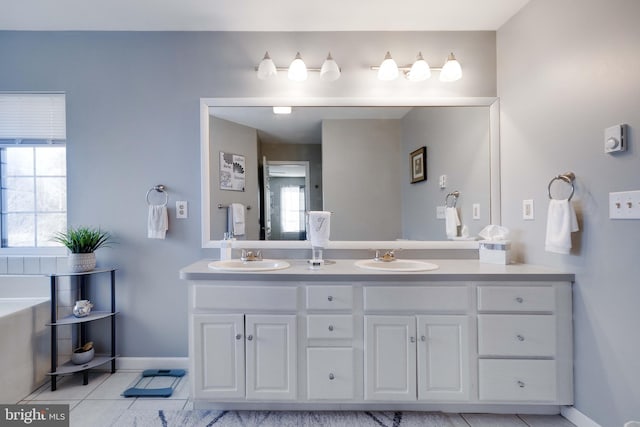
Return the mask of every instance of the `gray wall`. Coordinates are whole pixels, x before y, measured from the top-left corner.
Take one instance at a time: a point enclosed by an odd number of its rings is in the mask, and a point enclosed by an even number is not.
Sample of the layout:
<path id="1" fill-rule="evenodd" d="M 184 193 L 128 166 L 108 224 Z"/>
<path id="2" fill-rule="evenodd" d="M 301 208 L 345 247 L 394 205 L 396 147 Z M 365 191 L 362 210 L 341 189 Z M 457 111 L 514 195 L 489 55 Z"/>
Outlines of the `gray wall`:
<path id="1" fill-rule="evenodd" d="M 455 190 L 461 192 L 457 204 L 461 223 L 469 228 L 469 236 L 476 236 L 480 230 L 490 222 L 490 192 L 489 107 L 440 107 L 436 108 L 415 108 L 402 119 L 402 229 L 403 237 L 412 240 L 446 240 L 444 219 L 436 219 L 436 207 L 444 205 L 446 195 Z M 427 146 L 427 180 L 411 184 L 408 154 L 422 146 Z M 480 205 L 480 220 L 472 220 L 472 206 L 475 202 Z M 444 190 L 439 188 L 439 175 L 447 174 L 447 186 Z"/>
<path id="2" fill-rule="evenodd" d="M 247 207 L 245 211 L 245 235 L 236 237 L 243 240 L 258 240 L 260 235 L 259 216 L 258 157 L 258 141 L 256 129 L 225 120 L 210 116 L 210 169 L 212 173 L 210 178 L 211 198 L 211 229 L 212 239 L 219 240 L 223 238 L 223 234 L 228 228 L 228 216 L 227 209 L 218 209 L 217 204 L 228 206 L 232 203 L 240 203 Z M 220 151 L 245 156 L 245 191 L 221 190 L 219 181 L 220 161 Z"/>
<path id="3" fill-rule="evenodd" d="M 117 296 L 119 314 L 118 352 L 124 356 L 187 356 L 187 285 L 177 277 L 180 268 L 202 258 L 218 256 L 216 250 L 201 250 L 200 219 L 200 196 L 199 97 L 254 97 L 295 96 L 338 97 L 393 96 L 496 96 L 495 32 L 368 32 L 306 33 L 56 32 L 0 32 L 0 91 L 65 91 L 67 95 L 68 223 L 100 226 L 112 232 L 120 244 L 98 252 L 98 264 L 119 266 Z M 419 50 L 436 66 L 453 50 L 461 62 L 466 76 L 458 82 L 445 84 L 433 79 L 418 85 L 402 79 L 392 82 L 379 82 L 367 66 L 379 64 L 388 49 L 399 62 L 410 62 Z M 344 70 L 341 79 L 328 85 L 313 74 L 305 84 L 290 82 L 283 76 L 273 82 L 258 81 L 253 69 L 267 49 L 278 65 L 288 64 L 299 49 L 310 67 L 319 66 L 329 49 Z M 165 241 L 146 239 L 146 191 L 155 184 L 166 184 L 170 197 L 170 228 Z M 175 200 L 188 200 L 190 217 L 185 220 L 175 220 Z"/>
<path id="4" fill-rule="evenodd" d="M 604 427 L 620 426 L 628 419 L 640 420 L 640 310 L 638 306 L 640 299 L 640 224 L 638 220 L 608 220 L 608 192 L 640 189 L 640 155 L 638 133 L 640 126 L 640 25 L 640 2 L 633 0 L 532 0 L 523 10 L 498 31 L 498 93 L 501 99 L 502 215 L 504 224 L 513 230 L 519 258 L 527 262 L 558 267 L 577 273 L 574 289 L 575 367 L 575 407 Z M 581 231 L 573 236 L 574 249 L 569 256 L 544 252 L 548 182 L 554 175 L 572 170 L 577 176 L 574 203 L 578 214 Z M 619 123 L 628 123 L 630 131 L 629 152 L 618 155 L 603 154 L 603 129 Z M 521 221 L 521 199 L 534 199 L 536 220 Z"/>
<path id="5" fill-rule="evenodd" d="M 335 212 L 331 219 L 331 240 L 394 240 L 401 237 L 401 217 L 400 170 L 401 120 L 379 120 L 357 119 L 355 120 L 323 120 L 322 128 L 323 180 L 325 210 Z"/>

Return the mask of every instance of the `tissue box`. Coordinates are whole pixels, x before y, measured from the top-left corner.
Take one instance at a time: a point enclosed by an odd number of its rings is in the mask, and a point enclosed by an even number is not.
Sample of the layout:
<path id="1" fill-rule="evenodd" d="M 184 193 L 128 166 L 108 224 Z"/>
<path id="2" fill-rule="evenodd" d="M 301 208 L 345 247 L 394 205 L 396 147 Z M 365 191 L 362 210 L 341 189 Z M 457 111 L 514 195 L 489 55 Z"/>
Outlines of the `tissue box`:
<path id="1" fill-rule="evenodd" d="M 508 264 L 511 262 L 510 253 L 511 242 L 506 240 L 500 241 L 493 241 L 485 240 L 483 241 L 479 241 L 479 258 L 480 262 L 498 264 Z"/>

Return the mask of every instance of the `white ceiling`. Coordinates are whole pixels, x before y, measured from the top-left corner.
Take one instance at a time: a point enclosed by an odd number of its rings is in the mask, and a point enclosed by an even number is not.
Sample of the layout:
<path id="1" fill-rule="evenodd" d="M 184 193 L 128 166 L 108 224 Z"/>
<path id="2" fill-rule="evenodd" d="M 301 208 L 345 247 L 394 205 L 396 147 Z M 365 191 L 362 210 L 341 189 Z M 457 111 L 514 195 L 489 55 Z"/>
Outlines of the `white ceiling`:
<path id="1" fill-rule="evenodd" d="M 0 0 L 0 30 L 64 30 L 217 31 L 437 31 L 496 30 L 523 7 L 530 0 L 404 0 L 397 2 L 386 0 L 106 0 Z"/>

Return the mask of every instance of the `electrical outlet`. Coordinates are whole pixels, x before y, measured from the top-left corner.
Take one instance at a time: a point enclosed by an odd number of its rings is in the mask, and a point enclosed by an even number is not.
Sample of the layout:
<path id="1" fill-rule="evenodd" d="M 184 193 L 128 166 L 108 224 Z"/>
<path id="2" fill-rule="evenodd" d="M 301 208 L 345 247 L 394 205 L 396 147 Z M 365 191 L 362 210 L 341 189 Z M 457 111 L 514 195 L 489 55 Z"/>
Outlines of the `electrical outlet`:
<path id="1" fill-rule="evenodd" d="M 436 209 L 436 219 L 445 219 L 445 210 L 446 206 L 437 206 Z"/>
<path id="2" fill-rule="evenodd" d="M 473 220 L 479 220 L 480 218 L 480 204 L 478 203 L 476 203 L 472 205 L 472 216 Z"/>
<path id="3" fill-rule="evenodd" d="M 176 218 L 179 219 L 184 219 L 188 218 L 188 202 L 186 201 L 176 201 Z"/>
<path id="4" fill-rule="evenodd" d="M 528 200 L 523 200 L 522 207 L 522 216 L 523 220 L 534 220 L 534 201 L 530 199 Z"/>

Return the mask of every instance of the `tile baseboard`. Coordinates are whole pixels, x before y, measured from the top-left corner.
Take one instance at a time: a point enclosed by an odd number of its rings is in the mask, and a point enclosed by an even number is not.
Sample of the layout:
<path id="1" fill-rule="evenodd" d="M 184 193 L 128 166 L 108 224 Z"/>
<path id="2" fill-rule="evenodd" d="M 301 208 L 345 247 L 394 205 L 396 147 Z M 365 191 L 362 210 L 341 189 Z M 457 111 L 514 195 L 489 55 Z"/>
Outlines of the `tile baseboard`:
<path id="1" fill-rule="evenodd" d="M 116 367 L 120 370 L 141 371 L 147 369 L 188 369 L 189 363 L 189 359 L 186 357 L 118 357 L 116 361 Z"/>
<path id="2" fill-rule="evenodd" d="M 574 424 L 578 427 L 601 427 L 601 426 L 584 414 L 574 407 L 572 406 L 565 406 L 561 408 L 561 415 L 568 420 Z"/>

